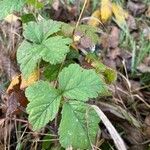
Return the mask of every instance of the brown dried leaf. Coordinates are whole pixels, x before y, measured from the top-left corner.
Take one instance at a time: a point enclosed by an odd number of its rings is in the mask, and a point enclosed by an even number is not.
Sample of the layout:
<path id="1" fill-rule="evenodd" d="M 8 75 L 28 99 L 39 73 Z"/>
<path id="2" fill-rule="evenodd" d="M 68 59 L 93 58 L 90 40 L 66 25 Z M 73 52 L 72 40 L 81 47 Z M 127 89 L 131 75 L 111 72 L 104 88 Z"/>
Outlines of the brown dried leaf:
<path id="1" fill-rule="evenodd" d="M 133 1 L 129 0 L 127 4 L 127 8 L 129 9 L 129 12 L 130 10 L 134 17 L 135 16 L 140 15 L 145 12 L 146 8 L 146 5 L 145 4 L 132 2 Z"/>
<path id="2" fill-rule="evenodd" d="M 142 63 L 136 68 L 141 72 L 144 73 L 149 72 L 150 74 L 150 67 Z"/>
<path id="3" fill-rule="evenodd" d="M 132 15 L 129 15 L 127 19 L 127 24 L 130 30 L 130 31 L 137 30 L 137 25 L 135 19 Z"/>
<path id="4" fill-rule="evenodd" d="M 146 12 L 146 16 L 150 18 L 150 6 L 149 4 L 147 11 Z"/>
<path id="5" fill-rule="evenodd" d="M 119 39 L 120 31 L 116 26 L 113 26 L 111 32 L 109 36 L 109 48 L 113 48 L 113 49 L 117 47 L 118 47 L 119 43 Z"/>

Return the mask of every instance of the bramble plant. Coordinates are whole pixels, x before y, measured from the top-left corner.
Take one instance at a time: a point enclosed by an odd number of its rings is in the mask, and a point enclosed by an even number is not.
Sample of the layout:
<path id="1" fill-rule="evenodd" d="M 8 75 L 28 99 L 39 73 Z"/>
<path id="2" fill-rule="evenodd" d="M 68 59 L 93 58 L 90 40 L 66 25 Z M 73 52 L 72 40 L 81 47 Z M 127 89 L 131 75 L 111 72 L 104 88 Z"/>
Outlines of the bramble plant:
<path id="1" fill-rule="evenodd" d="M 95 111 L 87 102 L 90 98 L 95 98 L 108 92 L 106 82 L 110 83 L 115 80 L 116 76 L 114 71 L 100 63 L 95 58 L 88 54 L 87 59 L 92 60 L 92 67 L 96 69 L 83 69 L 80 65 L 66 59 L 67 55 L 71 52 L 71 45 L 73 42 L 70 34 L 70 30 L 72 34 L 74 27 L 64 23 L 56 21 L 43 19 L 37 22 L 31 21 L 23 25 L 23 33 L 24 39 L 17 51 L 17 60 L 20 65 L 20 69 L 25 79 L 29 79 L 35 70 L 38 70 L 45 65 L 50 64 L 46 68 L 40 80 L 28 86 L 25 90 L 25 94 L 29 102 L 26 109 L 28 114 L 29 114 L 28 119 L 34 131 L 37 131 L 46 126 L 49 122 L 54 120 L 60 110 L 61 112 L 61 119 L 58 130 L 59 140 L 62 147 L 67 148 L 71 146 L 76 149 L 90 149 L 94 145 L 97 133 L 99 129 L 99 124 L 100 120 Z M 37 0 L 4 0 L 0 2 L 0 8 L 5 5 L 1 11 L 0 20 L 14 11 L 20 11 L 25 4 L 32 4 Z M 95 33 L 97 29 L 86 25 L 81 25 L 78 29 L 86 33 L 90 37 L 95 44 L 99 35 Z M 42 7 L 42 3 L 37 3 L 36 7 Z"/>
<path id="2" fill-rule="evenodd" d="M 81 67 L 77 64 L 71 64 L 67 67 L 64 67 L 55 80 L 58 83 L 57 86 L 53 86 L 50 82 L 41 80 L 33 84 L 26 89 L 25 94 L 29 101 L 27 108 L 28 117 L 29 121 L 33 127 L 33 130 L 38 130 L 44 127 L 48 122 L 53 120 L 56 116 L 61 107 L 62 109 L 62 118 L 59 126 L 59 130 L 60 142 L 62 146 L 66 148 L 72 146 L 75 148 L 87 149 L 91 147 L 94 143 L 98 128 L 99 119 L 96 113 L 92 109 L 89 104 L 85 103 L 91 98 L 96 98 L 101 93 L 105 93 L 107 89 L 106 85 L 102 77 L 97 74 L 93 69 L 86 70 Z M 28 78 L 37 67 L 39 61 L 43 60 L 52 64 L 64 63 L 66 56 L 69 51 L 69 47 L 72 41 L 70 38 L 66 38 L 62 36 L 55 34 L 61 30 L 61 23 L 51 20 L 43 20 L 39 22 L 29 22 L 24 28 L 24 32 L 23 34 L 25 38 L 19 48 L 17 52 L 17 59 L 21 70 L 26 79 Z M 82 138 L 83 140 L 79 140 Z"/>

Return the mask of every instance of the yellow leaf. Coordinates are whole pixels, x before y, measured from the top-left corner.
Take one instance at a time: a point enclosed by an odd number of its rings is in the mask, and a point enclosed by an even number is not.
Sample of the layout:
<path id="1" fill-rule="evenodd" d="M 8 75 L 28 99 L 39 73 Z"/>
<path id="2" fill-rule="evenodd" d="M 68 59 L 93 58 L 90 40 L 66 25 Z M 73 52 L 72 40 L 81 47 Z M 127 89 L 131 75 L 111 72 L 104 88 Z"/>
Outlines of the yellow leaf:
<path id="1" fill-rule="evenodd" d="M 39 70 L 36 70 L 33 72 L 32 73 L 28 78 L 27 80 L 24 79 L 22 75 L 21 76 L 22 81 L 20 87 L 20 89 L 23 89 L 36 82 L 39 78 Z"/>
<path id="2" fill-rule="evenodd" d="M 7 89 L 6 93 L 8 93 L 13 90 L 15 85 L 18 85 L 20 81 L 19 82 L 20 75 L 16 75 L 18 76 L 13 77 L 11 82 L 8 88 Z"/>
<path id="3" fill-rule="evenodd" d="M 102 22 L 104 22 L 108 21 L 108 20 L 112 15 L 112 11 L 111 4 L 110 0 L 101 0 L 101 6 L 100 10 L 101 14 L 101 18 Z"/>
<path id="4" fill-rule="evenodd" d="M 9 23 L 15 22 L 21 19 L 17 16 L 13 14 L 11 14 L 7 16 L 5 17 L 7 18 L 3 19 Z"/>
<path id="5" fill-rule="evenodd" d="M 100 20 L 100 15 L 101 17 L 100 10 L 96 10 L 96 12 L 95 10 L 91 16 L 90 20 L 88 22 L 89 25 L 96 27 L 101 23 Z"/>
<path id="6" fill-rule="evenodd" d="M 79 42 L 81 38 L 82 37 L 78 35 L 74 35 L 73 38 L 74 42 Z"/>
<path id="7" fill-rule="evenodd" d="M 125 19 L 128 17 L 128 13 L 119 5 L 114 3 L 112 5 L 112 10 L 115 17 L 116 21 L 119 25 L 124 24 L 126 23 Z"/>

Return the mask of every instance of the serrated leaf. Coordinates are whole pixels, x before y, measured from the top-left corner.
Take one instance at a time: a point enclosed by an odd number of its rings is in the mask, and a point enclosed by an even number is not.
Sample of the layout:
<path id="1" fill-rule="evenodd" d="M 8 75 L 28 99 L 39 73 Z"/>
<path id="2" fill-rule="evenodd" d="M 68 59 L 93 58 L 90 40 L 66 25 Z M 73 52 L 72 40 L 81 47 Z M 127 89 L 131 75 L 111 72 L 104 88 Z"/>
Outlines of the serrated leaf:
<path id="1" fill-rule="evenodd" d="M 70 101 L 69 103 L 65 103 L 63 106 L 61 123 L 60 124 L 59 130 L 60 142 L 63 147 L 66 148 L 70 146 L 71 146 L 76 149 L 80 148 L 81 149 L 91 149 L 91 144 L 94 144 L 96 136 L 98 129 L 98 124 L 100 120 L 99 119 L 94 110 L 88 108 L 88 105 L 80 102 L 74 101 Z"/>
<path id="2" fill-rule="evenodd" d="M 59 24 L 51 20 L 49 21 L 43 20 L 43 21 L 39 23 L 40 24 L 34 22 L 30 22 L 25 28 L 24 34 L 25 38 L 26 38 L 18 49 L 17 54 L 17 60 L 20 65 L 20 68 L 22 72 L 24 77 L 27 79 L 32 72 L 34 71 L 37 66 L 37 63 L 42 59 L 47 62 L 49 62 L 52 64 L 56 64 L 61 62 L 65 59 L 66 55 L 69 51 L 69 44 L 71 43 L 71 39 L 69 38 L 65 38 L 62 36 L 56 36 L 48 37 L 59 30 L 59 25 L 56 24 Z M 29 42 L 25 40 L 29 40 L 33 42 L 34 43 L 29 43 Z"/>
<path id="3" fill-rule="evenodd" d="M 7 16 L 8 15 L 12 13 L 14 12 L 12 11 L 20 11 L 23 6 L 26 2 L 26 0 L 4 0 L 0 1 L 0 20 Z"/>
<path id="4" fill-rule="evenodd" d="M 37 66 L 38 61 L 39 61 L 41 56 L 40 55 L 40 51 L 41 53 L 42 49 L 41 45 L 33 44 L 30 43 L 26 41 L 23 41 L 17 51 L 17 60 L 20 65 L 20 69 L 24 77 L 27 79 L 32 72 L 34 71 Z"/>
<path id="5" fill-rule="evenodd" d="M 42 56 L 43 60 L 44 60 L 51 63 L 52 64 L 56 64 L 62 62 L 65 58 L 66 55 L 69 51 L 69 44 L 71 43 L 71 39 L 69 38 L 63 38 L 63 36 L 53 36 L 55 37 L 47 38 L 49 39 L 43 41 L 42 43 L 43 49 Z"/>
<path id="6" fill-rule="evenodd" d="M 48 82 L 42 81 L 40 81 L 36 83 L 27 88 L 25 92 L 26 96 L 30 102 L 27 107 L 27 112 L 29 115 L 28 119 L 31 124 L 32 124 L 33 128 L 33 130 L 37 130 L 40 129 L 45 126 L 48 122 L 53 120 L 55 117 L 58 111 L 60 103 L 61 97 L 61 96 L 57 90 L 50 86 Z"/>
<path id="7" fill-rule="evenodd" d="M 41 21 L 37 23 L 38 22 L 29 22 L 26 26 L 25 24 L 24 30 L 25 30 L 23 34 L 25 38 L 35 43 L 40 44 L 41 44 L 41 42 L 49 36 L 59 31 L 61 26 L 61 24 L 55 21 L 51 20 L 41 20 Z"/>
<path id="8" fill-rule="evenodd" d="M 60 72 L 58 79 L 59 77 L 59 88 L 63 91 L 65 92 L 63 94 L 66 98 L 71 99 L 75 99 L 83 101 L 87 101 L 90 98 L 96 98 L 100 92 L 106 90 L 106 86 L 105 84 L 99 75 L 95 73 L 95 71 L 91 69 L 92 70 L 88 70 L 84 69 L 78 65 L 76 64 L 70 64 L 68 68 L 64 68 L 61 73 Z"/>

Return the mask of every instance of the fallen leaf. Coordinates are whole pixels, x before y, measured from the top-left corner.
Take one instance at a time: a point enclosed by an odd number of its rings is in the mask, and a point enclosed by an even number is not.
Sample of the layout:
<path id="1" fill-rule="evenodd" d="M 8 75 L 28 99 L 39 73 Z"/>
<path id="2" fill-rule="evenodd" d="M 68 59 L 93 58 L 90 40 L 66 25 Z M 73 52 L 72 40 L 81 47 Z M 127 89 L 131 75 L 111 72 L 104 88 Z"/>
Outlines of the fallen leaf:
<path id="1" fill-rule="evenodd" d="M 107 57 L 112 60 L 115 60 L 119 55 L 120 57 L 121 51 L 117 46 L 117 48 L 111 49 L 108 51 Z"/>
<path id="2" fill-rule="evenodd" d="M 93 12 L 88 22 L 89 25 L 96 27 L 101 23 L 100 18 L 101 14 L 100 10 L 97 10 Z"/>
<path id="3" fill-rule="evenodd" d="M 147 40 L 148 39 L 150 42 L 150 27 L 146 27 L 143 29 L 143 33 Z"/>
<path id="4" fill-rule="evenodd" d="M 16 22 L 21 19 L 20 18 L 20 17 L 17 16 L 13 14 L 11 14 L 7 16 L 4 20 L 9 23 L 11 24 L 12 22 Z"/>
<path id="5" fill-rule="evenodd" d="M 146 17 L 150 18 L 150 5 L 149 5 L 147 10 L 146 13 Z"/>
<path id="6" fill-rule="evenodd" d="M 115 26 L 113 26 L 111 32 L 109 36 L 109 48 L 113 48 L 113 49 L 118 47 L 119 43 L 119 40 L 120 36 L 119 38 L 120 34 L 120 30 Z"/>
<path id="7" fill-rule="evenodd" d="M 137 30 L 137 25 L 135 19 L 132 15 L 129 15 L 127 19 L 127 23 L 128 27 L 130 30 L 130 31 Z"/>
<path id="8" fill-rule="evenodd" d="M 73 36 L 73 41 L 75 42 L 79 42 L 81 38 L 81 36 L 82 38 L 84 34 L 82 32 L 78 31 L 76 31 Z"/>
<path id="9" fill-rule="evenodd" d="M 14 77 L 13 77 L 11 82 L 8 88 L 7 89 L 6 93 L 8 93 L 8 94 L 12 92 L 14 88 L 14 86 L 18 85 L 20 82 L 20 77 L 22 76 L 18 75 Z"/>
<path id="10" fill-rule="evenodd" d="M 100 11 L 102 23 L 103 22 L 109 21 L 108 20 L 112 15 L 112 11 L 111 4 L 110 0 L 102 0 L 101 3 Z"/>
<path id="11" fill-rule="evenodd" d="M 136 68 L 141 72 L 144 73 L 149 72 L 150 74 L 150 67 L 142 63 Z"/>
<path id="12" fill-rule="evenodd" d="M 146 9 L 146 5 L 142 3 L 136 3 L 132 1 L 128 1 L 127 6 L 127 7 L 129 10 L 133 15 L 133 16 L 137 16 L 143 14 L 144 13 Z"/>
<path id="13" fill-rule="evenodd" d="M 2 127 L 6 119 L 4 118 L 2 119 L 0 119 L 0 127 Z"/>
<path id="14" fill-rule="evenodd" d="M 114 3 L 112 3 L 112 10 L 115 17 L 116 21 L 119 25 L 122 25 L 126 23 L 125 19 L 128 17 L 128 13 L 118 4 Z"/>
<path id="15" fill-rule="evenodd" d="M 24 79 L 24 78 L 21 74 L 21 79 L 22 81 L 21 82 L 20 89 L 23 89 L 27 87 L 36 82 L 39 78 L 39 70 L 37 69 L 35 70 L 34 70 L 30 76 L 29 75 L 28 79 Z"/>

